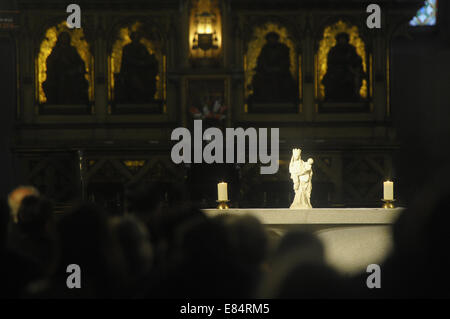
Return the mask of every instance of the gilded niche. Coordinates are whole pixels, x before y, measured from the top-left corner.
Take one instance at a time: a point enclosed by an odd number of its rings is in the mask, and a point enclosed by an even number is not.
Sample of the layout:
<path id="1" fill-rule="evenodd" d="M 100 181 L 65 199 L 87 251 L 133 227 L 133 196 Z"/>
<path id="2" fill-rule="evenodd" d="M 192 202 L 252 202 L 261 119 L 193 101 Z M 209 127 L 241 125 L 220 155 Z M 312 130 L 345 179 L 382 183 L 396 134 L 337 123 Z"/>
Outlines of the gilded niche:
<path id="1" fill-rule="evenodd" d="M 300 69 L 300 58 L 290 37 L 286 28 L 274 23 L 267 23 L 260 27 L 255 27 L 252 38 L 248 44 L 247 51 L 244 57 L 245 83 L 245 97 L 248 104 L 256 104 L 296 103 L 300 100 L 301 84 L 300 78 L 301 74 Z"/>
<path id="2" fill-rule="evenodd" d="M 112 51 L 109 57 L 109 99 L 120 104 L 145 104 L 152 103 L 156 101 L 164 101 L 166 96 L 165 76 L 166 64 L 166 56 L 163 54 L 159 43 L 150 40 L 142 26 L 142 22 L 135 22 L 134 24 L 120 28 L 112 46 Z"/>
<path id="3" fill-rule="evenodd" d="M 335 24 L 327 26 L 324 30 L 322 39 L 320 41 L 315 63 L 316 73 L 316 96 L 320 101 L 341 102 L 353 102 L 362 100 L 368 98 L 369 82 L 367 56 L 364 42 L 359 35 L 358 28 L 340 20 Z"/>
<path id="4" fill-rule="evenodd" d="M 191 0 L 189 10 L 189 34 L 190 56 L 191 60 L 201 59 L 200 60 L 215 58 L 220 56 L 222 44 L 222 21 L 221 12 L 218 0 Z"/>
<path id="5" fill-rule="evenodd" d="M 84 37 L 83 29 L 68 29 L 65 20 L 61 23 L 46 30 L 45 37 L 41 43 L 39 52 L 36 61 L 37 82 L 36 89 L 36 93 L 39 104 L 87 104 L 94 100 L 94 76 L 93 72 L 94 60 L 89 48 L 89 44 Z"/>

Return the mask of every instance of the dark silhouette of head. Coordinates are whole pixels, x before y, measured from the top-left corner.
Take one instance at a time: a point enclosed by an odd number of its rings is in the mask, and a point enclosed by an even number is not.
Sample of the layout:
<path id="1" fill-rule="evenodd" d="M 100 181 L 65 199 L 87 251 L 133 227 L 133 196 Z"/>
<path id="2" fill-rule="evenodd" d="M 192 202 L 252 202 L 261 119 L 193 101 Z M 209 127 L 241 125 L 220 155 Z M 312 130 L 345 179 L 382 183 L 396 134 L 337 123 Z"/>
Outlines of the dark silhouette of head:
<path id="1" fill-rule="evenodd" d="M 22 200 L 21 205 L 18 212 L 18 224 L 21 230 L 26 233 L 30 234 L 34 233 L 36 234 L 40 233 L 44 233 L 48 224 L 52 219 L 53 215 L 53 208 L 51 202 L 43 198 L 35 196 L 27 196 Z"/>
<path id="2" fill-rule="evenodd" d="M 388 264 L 382 269 L 389 269 L 390 276 L 385 276 L 385 288 L 391 296 L 400 297 L 440 297 L 449 296 L 448 288 L 449 280 L 445 275 L 446 269 L 450 268 L 450 255 L 447 250 L 450 234 L 447 227 L 450 222 L 450 188 L 448 184 L 450 177 L 450 166 L 445 169 L 441 168 L 439 173 L 431 177 L 418 193 L 416 198 L 394 224 L 393 231 L 394 250 Z"/>
<path id="3" fill-rule="evenodd" d="M 67 277 L 66 269 L 69 264 L 78 264 L 83 274 L 82 279 L 82 286 L 89 287 L 97 297 L 107 297 L 117 292 L 117 286 L 123 282 L 125 269 L 123 257 L 117 241 L 112 232 L 108 222 L 106 213 L 98 207 L 92 204 L 81 204 L 76 206 L 62 217 L 57 226 L 58 236 L 57 241 L 59 246 L 53 272 L 53 277 L 57 280 L 59 285 L 65 285 L 65 281 Z"/>
<path id="4" fill-rule="evenodd" d="M 258 268 L 265 259 L 268 251 L 268 239 L 264 227 L 258 219 L 250 215 L 246 215 L 242 216 L 227 216 L 228 218 L 222 219 L 227 227 L 233 250 L 236 255 L 236 259 L 243 265 L 250 268 L 252 272 L 256 271 L 255 268 Z"/>
<path id="5" fill-rule="evenodd" d="M 268 252 L 268 237 L 265 228 L 257 218 L 251 215 L 235 216 L 226 215 L 216 217 L 217 221 L 222 221 L 226 227 L 230 248 L 230 262 L 234 265 L 230 268 L 234 269 L 235 273 L 240 279 L 235 288 L 235 296 L 246 298 L 254 297 L 258 283 L 263 274 L 264 266 Z"/>
<path id="6" fill-rule="evenodd" d="M 211 218 L 193 218 L 181 225 L 177 230 L 174 243 L 174 259 L 172 274 L 168 284 L 171 288 L 171 297 L 194 298 L 213 298 L 236 297 L 240 292 L 238 289 L 241 278 L 240 273 L 233 263 L 233 254 L 226 227 L 223 223 Z"/>
<path id="7" fill-rule="evenodd" d="M 71 37 L 69 33 L 64 31 L 63 33 L 62 31 L 58 37 L 58 39 L 57 44 L 61 46 L 66 47 L 70 46 L 71 41 Z"/>
<path id="8" fill-rule="evenodd" d="M 296 256 L 300 259 L 298 260 L 304 262 L 324 263 L 324 248 L 322 242 L 313 234 L 305 231 L 299 230 L 293 230 L 286 233 L 281 239 L 276 249 L 274 259 L 280 259 L 291 256 Z"/>
<path id="9" fill-rule="evenodd" d="M 12 222 L 17 223 L 18 221 L 18 211 L 20 207 L 22 200 L 27 196 L 33 195 L 34 196 L 38 197 L 40 196 L 39 192 L 35 187 L 31 186 L 17 186 L 8 196 L 8 202 L 9 208 L 11 212 L 11 216 Z"/>
<path id="10" fill-rule="evenodd" d="M 340 45 L 344 45 L 349 43 L 349 34 L 345 32 L 341 32 L 337 34 L 335 38 L 336 38 L 336 42 Z"/>
<path id="11" fill-rule="evenodd" d="M 308 299 L 339 298 L 343 294 L 342 285 L 343 281 L 339 274 L 333 269 L 327 265 L 307 264 L 298 264 L 288 271 L 285 276 L 274 290 L 273 298 L 290 299 Z"/>
<path id="12" fill-rule="evenodd" d="M 267 43 L 272 45 L 278 43 L 280 38 L 279 34 L 275 32 L 268 32 L 265 37 Z"/>
<path id="13" fill-rule="evenodd" d="M 127 263 L 130 276 L 136 279 L 142 278 L 144 276 L 149 272 L 153 258 L 153 250 L 149 240 L 147 229 L 143 223 L 135 217 L 131 215 L 127 215 L 122 217 L 116 217 L 111 220 L 112 227 L 118 239 Z"/>
<path id="14" fill-rule="evenodd" d="M 265 276 L 261 283 L 259 290 L 259 297 L 266 298 L 318 298 L 334 296 L 336 291 L 334 285 L 338 284 L 338 275 L 326 265 L 324 257 L 324 250 L 323 245 L 319 239 L 312 233 L 301 230 L 293 230 L 286 233 L 280 240 L 270 260 L 270 265 L 271 271 L 269 275 Z"/>
<path id="15" fill-rule="evenodd" d="M 138 43 L 142 37 L 142 34 L 141 33 L 137 31 L 134 31 L 130 33 L 130 38 L 133 43 Z"/>

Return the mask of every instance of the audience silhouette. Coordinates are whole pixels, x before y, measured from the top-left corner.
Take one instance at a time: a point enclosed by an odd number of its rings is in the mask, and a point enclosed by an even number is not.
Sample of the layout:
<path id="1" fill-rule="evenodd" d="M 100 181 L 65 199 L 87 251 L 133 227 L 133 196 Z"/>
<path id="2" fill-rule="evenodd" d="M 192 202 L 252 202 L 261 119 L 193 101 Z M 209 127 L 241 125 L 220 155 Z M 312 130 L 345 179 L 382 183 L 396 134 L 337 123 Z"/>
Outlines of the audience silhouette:
<path id="1" fill-rule="evenodd" d="M 37 191 L 27 192 L 18 200 L 0 201 L 0 271 L 2 283 L 0 290 L 0 298 L 281 298 L 364 298 L 449 297 L 447 286 L 449 281 L 443 272 L 450 266 L 450 259 L 446 249 L 450 234 L 446 229 L 450 216 L 450 187 L 447 182 L 450 178 L 450 169 L 431 180 L 393 226 L 394 249 L 381 266 L 383 270 L 383 283 L 381 289 L 368 289 L 366 285 L 367 272 L 350 276 L 341 274 L 326 263 L 324 247 L 320 239 L 310 232 L 293 229 L 275 241 L 257 218 L 247 215 L 238 216 L 225 214 L 213 218 L 188 203 L 184 191 L 170 185 L 163 187 L 157 184 L 131 185 L 126 191 L 126 210 L 123 216 L 111 216 L 93 203 L 79 203 L 56 219 L 51 202 L 40 195 Z M 73 263 L 81 268 L 81 289 L 67 288 L 68 268 Z"/>

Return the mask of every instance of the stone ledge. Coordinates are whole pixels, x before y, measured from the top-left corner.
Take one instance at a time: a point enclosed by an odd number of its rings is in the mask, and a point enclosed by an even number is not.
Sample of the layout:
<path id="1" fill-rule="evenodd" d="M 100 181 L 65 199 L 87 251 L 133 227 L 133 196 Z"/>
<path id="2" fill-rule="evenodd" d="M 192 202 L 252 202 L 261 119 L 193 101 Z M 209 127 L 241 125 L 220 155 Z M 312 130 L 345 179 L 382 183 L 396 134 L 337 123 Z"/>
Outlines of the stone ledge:
<path id="1" fill-rule="evenodd" d="M 323 208 L 301 209 L 267 209 L 250 208 L 246 209 L 230 209 L 226 210 L 212 209 L 206 209 L 202 210 L 210 217 L 224 214 L 229 215 L 241 215 L 248 214 L 257 217 L 263 224 L 270 225 L 301 224 L 316 224 L 331 225 L 335 224 L 344 225 L 348 224 L 352 225 L 359 224 L 357 225 L 383 224 L 388 225 L 393 224 L 400 215 L 404 208 L 387 209 L 379 208 Z"/>

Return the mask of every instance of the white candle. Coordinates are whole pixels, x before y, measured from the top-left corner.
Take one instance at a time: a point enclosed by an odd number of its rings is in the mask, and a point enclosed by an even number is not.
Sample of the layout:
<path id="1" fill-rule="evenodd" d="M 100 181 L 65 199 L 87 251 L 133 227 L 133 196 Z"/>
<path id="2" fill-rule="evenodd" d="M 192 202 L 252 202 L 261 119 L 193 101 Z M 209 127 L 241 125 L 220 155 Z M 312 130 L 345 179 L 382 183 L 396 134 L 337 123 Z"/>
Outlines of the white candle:
<path id="1" fill-rule="evenodd" d="M 228 200 L 227 187 L 227 183 L 223 182 L 219 183 L 218 184 L 218 200 L 220 201 L 224 201 Z"/>
<path id="2" fill-rule="evenodd" d="M 393 182 L 389 181 L 385 181 L 384 184 L 384 188 L 383 186 L 384 192 L 384 199 L 387 200 L 392 200 L 394 199 L 393 188 Z"/>

